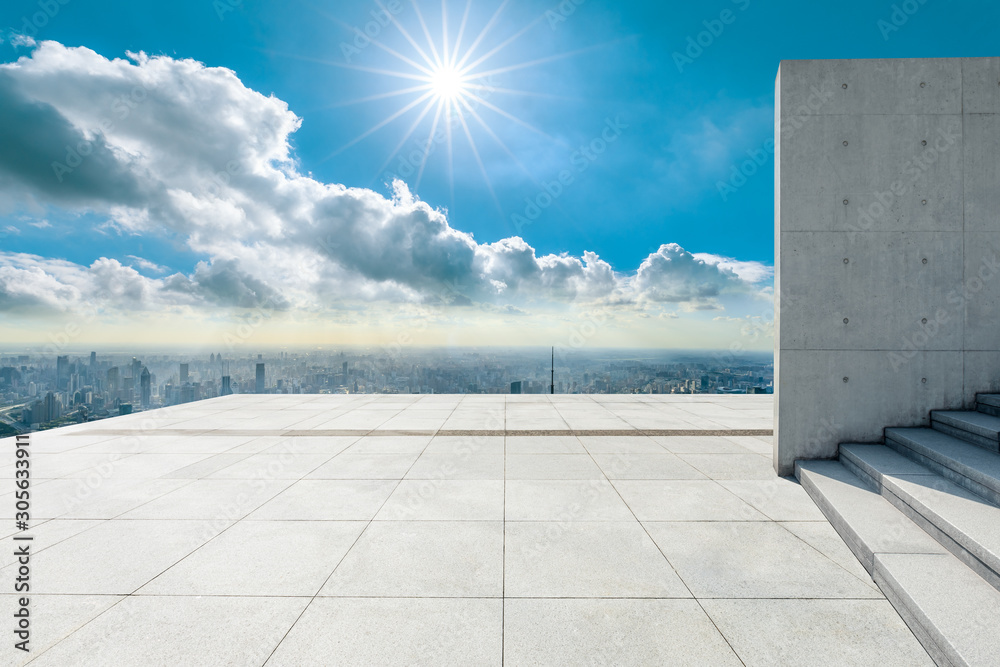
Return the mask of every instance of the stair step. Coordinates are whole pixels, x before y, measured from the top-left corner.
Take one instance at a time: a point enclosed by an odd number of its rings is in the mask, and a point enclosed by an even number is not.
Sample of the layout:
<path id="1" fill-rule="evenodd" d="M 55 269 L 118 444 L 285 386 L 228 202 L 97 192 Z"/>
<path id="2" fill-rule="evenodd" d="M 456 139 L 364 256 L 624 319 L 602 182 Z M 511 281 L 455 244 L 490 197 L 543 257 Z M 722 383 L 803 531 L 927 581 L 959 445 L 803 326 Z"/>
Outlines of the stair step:
<path id="1" fill-rule="evenodd" d="M 885 433 L 885 442 L 887 446 L 951 481 L 999 506 L 1000 502 L 1000 456 L 980 447 L 933 429 L 925 428 L 886 428 Z"/>
<path id="2" fill-rule="evenodd" d="M 836 461 L 798 461 L 795 475 L 847 544 L 871 573 L 874 580 L 937 665 L 993 665 L 1000 654 L 1000 635 L 994 631 L 1000 608 L 1000 593 L 940 545 L 884 498 L 870 489 L 843 464 Z M 884 462 L 891 469 L 913 469 L 895 458 L 883 456 L 874 460 Z"/>
<path id="3" fill-rule="evenodd" d="M 1000 508 L 882 445 L 843 445 L 840 449 L 842 462 L 880 492 L 882 496 L 995 588 L 1000 589 Z"/>
<path id="4" fill-rule="evenodd" d="M 841 463 L 836 461 L 798 461 L 796 465 L 796 475 L 804 488 L 869 573 L 874 572 L 874 553 L 914 553 L 945 554 L 946 550 L 918 526 L 899 512 L 891 503 L 873 491 Z M 886 526 L 892 526 L 892 530 L 886 530 Z"/>
<path id="5" fill-rule="evenodd" d="M 982 413 L 998 417 L 1000 417 L 1000 394 L 979 394 L 977 397 L 977 410 Z"/>
<path id="6" fill-rule="evenodd" d="M 996 665 L 1000 650 L 1000 633 L 996 632 L 997 619 L 1000 615 L 1000 593 L 951 555 L 907 554 L 877 554 L 874 579 L 915 635 L 938 665 Z"/>
<path id="7" fill-rule="evenodd" d="M 932 427 L 943 432 L 996 452 L 1000 452 L 1000 418 L 977 411 L 931 411 L 931 418 Z"/>

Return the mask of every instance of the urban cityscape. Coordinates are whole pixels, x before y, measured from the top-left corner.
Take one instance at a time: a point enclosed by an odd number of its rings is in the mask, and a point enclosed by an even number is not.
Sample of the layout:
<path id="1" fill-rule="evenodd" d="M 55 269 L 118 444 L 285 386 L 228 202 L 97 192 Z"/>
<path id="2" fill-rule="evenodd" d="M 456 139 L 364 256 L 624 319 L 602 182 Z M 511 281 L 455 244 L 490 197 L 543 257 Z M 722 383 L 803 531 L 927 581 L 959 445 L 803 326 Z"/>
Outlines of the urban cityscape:
<path id="1" fill-rule="evenodd" d="M 730 353 L 686 351 L 662 351 L 462 348 L 400 350 L 345 348 L 330 350 L 260 352 L 256 354 L 149 352 L 142 354 L 97 351 L 58 355 L 0 353 L 0 433 L 8 435 L 94 420 L 234 394 L 537 394 L 544 393 L 573 394 L 740 394 L 773 392 L 773 359 L 771 353 Z"/>

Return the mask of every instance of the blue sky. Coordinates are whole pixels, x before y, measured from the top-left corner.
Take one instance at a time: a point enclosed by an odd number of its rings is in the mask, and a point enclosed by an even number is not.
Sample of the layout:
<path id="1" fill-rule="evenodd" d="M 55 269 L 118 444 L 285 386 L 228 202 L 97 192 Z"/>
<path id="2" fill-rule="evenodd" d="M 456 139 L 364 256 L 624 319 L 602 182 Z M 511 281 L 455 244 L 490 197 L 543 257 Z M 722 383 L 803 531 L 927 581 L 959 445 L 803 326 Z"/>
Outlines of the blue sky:
<path id="1" fill-rule="evenodd" d="M 708 3 L 497 0 L 473 3 L 458 53 L 463 55 L 503 3 L 502 10 L 467 62 L 472 62 L 515 37 L 473 71 L 496 73 L 484 82 L 496 90 L 467 90 L 487 97 L 476 117 L 463 113 L 475 150 L 456 121 L 451 149 L 434 141 L 419 186 L 397 157 L 383 167 L 414 125 L 401 156 L 424 146 L 435 118 L 435 106 L 415 125 L 424 103 L 358 141 L 358 137 L 424 92 L 351 103 L 422 83 L 406 77 L 422 73 L 389 50 L 424 65 L 408 33 L 427 56 L 444 45 L 442 13 L 448 14 L 449 44 L 454 44 L 467 4 L 462 0 L 389 3 L 395 23 L 371 23 L 384 12 L 371 0 L 328 2 L 183 1 L 166 4 L 38 0 L 6 2 L 0 10 L 0 26 L 6 26 L 0 62 L 29 58 L 44 40 L 89 49 L 108 61 L 134 53 L 231 70 L 245 89 L 281 100 L 300 124 L 288 129 L 287 170 L 316 182 L 370 190 L 393 202 L 391 174 L 399 174 L 415 197 L 446 216 L 448 229 L 472 235 L 480 246 L 520 236 L 538 258 L 595 254 L 625 282 L 661 255 L 676 268 L 693 255 L 733 277 L 725 262 L 740 262 L 736 275 L 749 286 L 738 297 L 730 287 L 680 290 L 659 283 L 641 317 L 696 320 L 683 336 L 690 342 L 731 319 L 766 318 L 764 270 L 773 263 L 773 160 L 764 150 L 773 136 L 773 83 L 780 59 L 995 56 L 998 7 L 988 2 L 874 2 L 798 3 L 739 0 Z M 361 306 L 294 297 L 292 287 L 273 283 L 244 251 L 256 241 L 245 237 L 239 251 L 206 242 L 183 223 L 159 225 L 149 206 L 122 218 L 121 202 L 87 203 L 44 194 L 11 194 L 0 191 L 2 250 L 21 259 L 6 262 L 25 272 L 32 256 L 91 268 L 100 257 L 113 260 L 158 283 L 134 288 L 157 290 L 174 274 L 182 275 L 168 289 L 203 296 L 210 285 L 237 283 L 255 294 L 282 293 L 282 312 L 363 311 Z M 523 291 L 519 299 L 489 298 L 464 292 L 457 306 L 481 305 L 467 312 L 410 313 L 434 321 L 427 331 L 455 330 L 503 309 L 555 321 L 564 315 L 567 300 Z M 359 271 L 380 303 L 431 304 L 421 278 L 398 278 L 341 258 L 338 266 Z M 18 87 L 57 110 L 88 137 L 82 116 L 40 89 L 18 81 Z M 744 185 L 720 194 L 720 185 L 752 154 L 763 163 Z M 27 302 L 23 285 L 5 292 L 24 318 L 49 317 Z M 409 289 L 405 297 L 387 295 L 377 285 L 393 280 Z M 208 303 L 239 310 L 248 303 L 212 294 Z M 626 301 L 634 316 L 636 299 L 602 295 L 602 310 Z M 65 57 L 58 60 L 62 75 L 88 78 Z M 355 40 L 354 30 L 368 27 L 382 47 Z M 515 283 L 497 275 L 498 294 L 513 295 Z M 194 322 L 197 303 L 170 303 Z M 142 108 L 107 137 L 141 121 Z M 213 100 L 185 99 L 191 106 L 209 109 Z M 701 278 L 667 273 L 690 287 Z M 653 347 L 656 339 L 645 334 L 633 343 Z M 539 284 L 552 285 L 540 260 Z M 603 342 L 629 345 L 621 333 Z M 64 316 L 71 305 L 47 304 Z M 731 329 L 717 339 L 720 346 L 735 335 Z M 35 75 L 11 69 L 13 79 Z M 667 243 L 683 249 L 658 252 Z"/>

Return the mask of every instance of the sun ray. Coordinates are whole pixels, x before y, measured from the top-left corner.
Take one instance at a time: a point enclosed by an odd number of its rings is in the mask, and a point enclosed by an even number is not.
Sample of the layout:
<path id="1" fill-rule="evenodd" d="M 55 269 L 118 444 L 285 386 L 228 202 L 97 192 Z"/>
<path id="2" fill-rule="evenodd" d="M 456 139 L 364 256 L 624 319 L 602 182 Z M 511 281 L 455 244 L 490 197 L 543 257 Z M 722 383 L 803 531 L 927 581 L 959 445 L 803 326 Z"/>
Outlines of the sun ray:
<path id="1" fill-rule="evenodd" d="M 457 60 L 458 55 L 462 40 L 464 35 L 472 5 L 472 0 L 468 0 L 463 16 L 452 53 L 455 54 L 455 58 L 451 64 L 449 65 L 454 66 L 455 64 L 454 60 Z"/>
<path id="2" fill-rule="evenodd" d="M 430 32 L 419 8 L 415 0 L 410 0 L 416 16 L 424 34 L 438 69 L 444 66 L 436 47 L 434 39 L 431 37 Z"/>
<path id="3" fill-rule="evenodd" d="M 495 47 L 472 63 L 461 69 L 463 73 L 472 71 L 481 64 L 502 50 L 521 37 L 546 17 L 541 15 L 512 36 L 505 40 L 499 45 Z"/>
<path id="4" fill-rule="evenodd" d="M 561 53 L 531 61 L 483 72 L 467 75 L 472 79 L 486 78 L 498 74 L 502 74 L 556 61 L 572 57 L 600 49 L 622 40 L 617 40 L 600 44 L 569 52 Z"/>
<path id="5" fill-rule="evenodd" d="M 383 75 L 393 77 L 419 81 L 427 83 L 429 78 L 425 75 L 421 75 L 410 73 L 338 62 L 329 60 L 279 52 L 270 50 L 262 50 L 262 52 L 270 55 L 326 65 L 339 68 Z"/>
<path id="6" fill-rule="evenodd" d="M 375 176 L 371 181 L 373 182 L 378 179 L 379 175 L 385 170 L 416 130 L 420 124 L 434 106 L 436 100 L 431 98 L 420 114 L 406 132 L 401 140 L 390 153 L 386 160 L 378 169 Z"/>
<path id="7" fill-rule="evenodd" d="M 448 18 L 447 4 L 447 0 L 441 0 L 442 24 L 442 49 L 443 63 L 445 67 L 450 67 L 449 52 Z"/>
<path id="8" fill-rule="evenodd" d="M 429 155 L 432 143 L 441 117 L 444 104 L 442 100 L 438 100 L 438 105 L 433 123 L 424 149 L 420 167 L 415 182 L 414 193 L 418 192 L 419 188 Z"/>
<path id="9" fill-rule="evenodd" d="M 383 127 L 387 125 L 418 105 L 423 101 L 433 96 L 433 92 L 428 92 L 423 95 L 377 124 L 365 132 L 341 147 L 326 157 L 323 161 L 330 159 L 341 153 L 348 148 L 354 145 Z"/>
<path id="10" fill-rule="evenodd" d="M 388 10 L 380 0 L 375 0 L 375 4 L 382 10 L 389 19 L 397 28 L 403 36 L 423 59 L 429 68 L 434 68 L 435 62 L 429 58 L 405 28 L 396 18 L 394 14 Z"/>
<path id="11" fill-rule="evenodd" d="M 448 170 L 449 184 L 451 208 L 453 209 L 455 200 L 454 193 L 454 170 L 453 147 L 453 136 L 451 123 L 452 113 L 452 104 L 450 99 L 446 101 L 446 111 L 445 115 L 448 159 Z"/>
<path id="12" fill-rule="evenodd" d="M 463 69 L 466 62 L 472 55 L 476 49 L 497 21 L 510 0 L 503 0 L 503 1 L 490 20 L 477 37 L 456 66 L 459 70 Z"/>
<path id="13" fill-rule="evenodd" d="M 477 102 L 506 118 L 558 144 L 568 148 L 569 146 L 564 142 L 550 135 L 519 118 L 494 105 L 487 100 L 471 92 L 466 92 L 467 96 L 473 99 Z"/>
<path id="14" fill-rule="evenodd" d="M 469 103 L 463 98 L 461 100 L 466 107 L 469 113 L 479 124 L 494 140 L 501 148 L 537 187 L 542 187 L 531 172 L 489 126 Z"/>
<path id="15" fill-rule="evenodd" d="M 489 176 L 463 114 L 458 114 L 458 117 L 468 141 L 473 154 L 485 181 L 488 189 L 502 219 L 504 215 L 503 209 L 496 194 Z"/>
<path id="16" fill-rule="evenodd" d="M 374 101 L 396 97 L 415 92 L 426 91 L 430 90 L 431 86 L 428 82 L 421 85 L 374 95 L 329 105 L 321 108 L 339 108 Z"/>
<path id="17" fill-rule="evenodd" d="M 464 83 L 463 88 L 474 90 L 479 90 L 491 93 L 495 93 L 551 99 L 576 102 L 584 102 L 583 98 L 578 98 L 545 93 L 500 87 L 469 83 Z"/>

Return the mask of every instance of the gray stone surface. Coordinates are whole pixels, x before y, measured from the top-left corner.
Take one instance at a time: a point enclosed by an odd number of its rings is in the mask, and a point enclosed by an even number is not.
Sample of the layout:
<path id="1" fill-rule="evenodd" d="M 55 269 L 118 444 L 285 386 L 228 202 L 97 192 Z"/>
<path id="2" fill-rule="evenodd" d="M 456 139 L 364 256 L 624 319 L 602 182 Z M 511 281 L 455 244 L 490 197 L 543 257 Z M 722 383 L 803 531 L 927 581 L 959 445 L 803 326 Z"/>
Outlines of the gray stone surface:
<path id="1" fill-rule="evenodd" d="M 698 604 L 692 600 L 619 600 L 597 599 L 525 600 L 510 599 L 505 602 L 504 627 L 504 663 L 512 665 L 563 665 L 600 664 L 656 665 L 741 665 L 740 661 Z"/>
<path id="2" fill-rule="evenodd" d="M 745 622 L 762 643 L 780 641 L 775 631 L 748 619 L 721 633 L 702 607 L 709 598 L 779 600 L 793 595 L 846 603 L 812 624 L 815 646 L 837 641 L 858 612 L 851 599 L 884 600 L 793 480 L 755 478 L 769 435 L 693 435 L 770 431 L 771 396 L 233 396 L 38 434 L 32 444 L 38 456 L 72 455 L 34 488 L 34 502 L 44 516 L 33 526 L 37 663 L 57 665 L 234 664 L 581 664 L 740 664 L 732 649 Z M 851 638 L 857 654 L 886 665 L 879 636 Z M 630 426 L 616 434 L 576 437 L 566 422 L 594 428 L 617 420 Z M 548 437 L 504 434 L 511 424 L 532 432 L 562 422 Z M 894 635 L 903 658 L 919 649 L 915 638 Z M 685 435 L 629 436 L 638 428 L 684 431 Z M 450 423 L 463 434 L 436 435 L 425 426 Z M 143 456 L 130 465 L 103 465 L 121 454 Z M 14 507 L 9 493 L 0 496 L 0 516 Z M 14 462 L 0 441 L 0 471 Z M 0 577 L 11 577 L 11 556 L 2 557 Z M 513 479 L 583 474 L 593 479 Z M 138 430 L 145 419 L 160 425 L 152 433 Z M 11 535 L 4 535 L 0 549 L 13 553 Z M 0 651 L 0 664 L 13 661 L 8 647 Z"/>
<path id="3" fill-rule="evenodd" d="M 825 461 L 808 461 L 797 464 L 800 481 L 837 531 L 870 573 L 874 567 L 874 553 L 919 553 L 940 554 L 946 552 L 938 543 L 877 493 L 867 487 L 839 462 Z"/>
<path id="4" fill-rule="evenodd" d="M 937 648 L 936 654 L 957 665 L 993 665 L 1000 654 L 1000 636 L 996 632 L 996 620 L 1000 614 L 1000 593 L 979 577 L 952 555 L 894 554 L 879 554 L 876 558 L 875 579 L 894 603 L 897 609 L 905 609 L 911 623 L 915 623 Z"/>
<path id="5" fill-rule="evenodd" d="M 745 665 L 767 667 L 808 665 L 813 666 L 845 667 L 850 666 L 867 667 L 874 664 L 922 665 L 930 667 L 934 664 L 925 651 L 911 641 L 912 634 L 889 603 L 884 600 L 732 600 L 713 599 L 702 601 L 703 606 Z M 824 626 L 828 632 L 815 633 L 816 626 Z"/>
<path id="6" fill-rule="evenodd" d="M 791 474 L 796 459 L 834 458 L 839 442 L 878 442 L 884 426 L 927 425 L 929 410 L 971 408 L 975 393 L 1000 389 L 1000 353 L 994 328 L 1000 308 L 1000 233 L 996 228 L 1000 171 L 997 167 L 997 59 L 935 59 L 782 61 L 776 84 L 776 336 L 775 467 L 782 474 Z"/>

